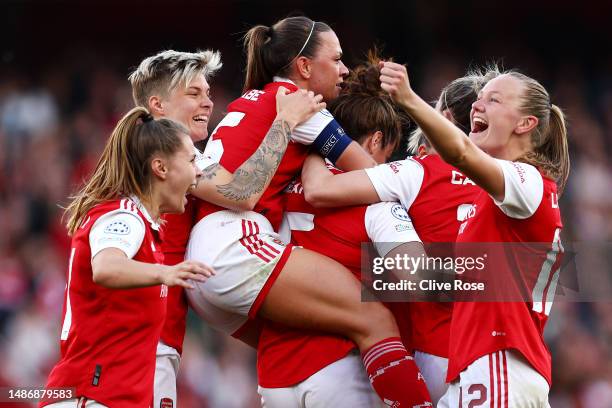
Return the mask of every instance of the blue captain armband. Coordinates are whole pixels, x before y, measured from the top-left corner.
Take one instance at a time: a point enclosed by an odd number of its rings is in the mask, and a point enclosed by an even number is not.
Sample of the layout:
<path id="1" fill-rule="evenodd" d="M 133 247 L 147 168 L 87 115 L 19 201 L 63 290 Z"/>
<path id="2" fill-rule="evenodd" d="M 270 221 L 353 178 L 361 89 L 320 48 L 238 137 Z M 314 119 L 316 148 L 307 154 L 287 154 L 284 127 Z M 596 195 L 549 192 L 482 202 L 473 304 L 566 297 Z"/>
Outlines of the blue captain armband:
<path id="1" fill-rule="evenodd" d="M 332 119 L 324 129 L 320 133 L 314 141 L 312 145 L 322 156 L 328 158 L 334 165 L 344 151 L 350 144 L 353 140 L 348 136 L 347 136 L 344 130 L 336 120 Z"/>

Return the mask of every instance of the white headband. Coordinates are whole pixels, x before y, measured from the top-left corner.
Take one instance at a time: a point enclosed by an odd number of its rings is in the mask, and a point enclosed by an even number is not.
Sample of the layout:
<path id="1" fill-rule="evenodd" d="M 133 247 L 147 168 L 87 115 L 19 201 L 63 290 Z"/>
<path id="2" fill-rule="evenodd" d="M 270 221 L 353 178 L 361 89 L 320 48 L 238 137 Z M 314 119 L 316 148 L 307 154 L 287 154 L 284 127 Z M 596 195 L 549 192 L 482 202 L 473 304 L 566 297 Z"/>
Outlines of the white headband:
<path id="1" fill-rule="evenodd" d="M 309 34 L 301 49 L 300 50 L 292 60 L 280 69 L 280 71 L 281 71 L 288 67 L 301 55 L 308 43 L 314 31 L 315 26 L 316 22 L 314 20 Z"/>
<path id="2" fill-rule="evenodd" d="M 313 33 L 316 22 L 314 20 L 309 34 L 305 42 L 300 50 L 294 59 L 298 58 L 304 50 L 308 43 Z"/>

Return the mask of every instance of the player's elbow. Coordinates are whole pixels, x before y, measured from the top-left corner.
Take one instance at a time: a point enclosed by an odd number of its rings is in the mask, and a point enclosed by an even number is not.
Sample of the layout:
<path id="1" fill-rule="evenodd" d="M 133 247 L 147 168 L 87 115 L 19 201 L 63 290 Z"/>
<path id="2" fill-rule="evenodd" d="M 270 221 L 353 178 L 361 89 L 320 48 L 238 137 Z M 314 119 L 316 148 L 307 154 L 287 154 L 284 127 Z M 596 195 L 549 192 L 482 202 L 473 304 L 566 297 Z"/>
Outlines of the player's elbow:
<path id="1" fill-rule="evenodd" d="M 95 256 L 92 261 L 92 279 L 95 284 L 105 287 L 109 288 L 113 288 L 113 282 L 115 279 L 115 274 L 113 270 L 113 261 L 101 253 Z"/>
<path id="2" fill-rule="evenodd" d="M 238 201 L 232 206 L 233 208 L 232 209 L 236 211 L 253 211 L 258 201 L 258 198 L 255 198 L 251 197 L 251 198 L 243 200 Z"/>
<path id="3" fill-rule="evenodd" d="M 308 204 L 316 208 L 325 207 L 328 200 L 327 199 L 328 197 L 324 193 L 322 189 L 312 188 L 304 189 L 304 198 Z"/>
<path id="4" fill-rule="evenodd" d="M 94 260 L 92 263 L 92 279 L 95 284 L 105 287 L 111 287 L 112 277 L 112 273 L 105 267 L 98 262 Z"/>
<path id="5" fill-rule="evenodd" d="M 468 155 L 469 145 L 463 139 L 455 145 L 447 149 L 446 150 L 442 156 L 445 161 L 455 167 L 460 168 L 464 162 L 465 163 Z"/>

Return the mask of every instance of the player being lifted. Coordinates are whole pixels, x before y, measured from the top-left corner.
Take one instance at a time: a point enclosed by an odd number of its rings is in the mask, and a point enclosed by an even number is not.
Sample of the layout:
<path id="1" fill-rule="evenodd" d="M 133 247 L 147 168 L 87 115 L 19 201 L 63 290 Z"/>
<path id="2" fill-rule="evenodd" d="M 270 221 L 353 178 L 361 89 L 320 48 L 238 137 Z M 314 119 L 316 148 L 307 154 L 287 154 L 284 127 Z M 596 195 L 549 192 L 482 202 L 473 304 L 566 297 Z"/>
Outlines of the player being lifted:
<path id="1" fill-rule="evenodd" d="M 258 377 L 263 403 L 268 408 L 313 407 L 379 407 L 380 403 L 373 391 L 360 358 L 354 351 L 356 345 L 346 338 L 321 332 L 296 329 L 265 320 L 258 346 Z M 378 257 L 401 255 L 420 256 L 425 251 L 403 207 L 396 202 L 379 203 L 368 206 L 355 206 L 331 209 L 315 209 L 305 201 L 301 183 L 298 179 L 286 189 L 287 205 L 280 235 L 291 234 L 292 243 L 328 256 L 349 268 L 356 278 L 360 279 L 362 259 L 362 243 L 372 242 Z M 369 62 L 356 67 L 346 81 L 340 96 L 331 103 L 330 110 L 342 125 L 378 163 L 384 163 L 400 143 L 402 118 L 396 112 L 388 95 L 380 90 L 377 57 L 372 53 Z M 410 406 L 432 406 L 425 385 L 413 361 L 407 360 L 404 365 L 413 367 L 412 375 L 404 378 L 404 384 L 411 396 Z M 411 327 L 407 308 L 394 302 L 386 305 L 393 313 L 399 327 L 402 341 L 395 344 L 410 349 Z M 371 377 L 374 384 L 382 379 L 376 375 Z"/>
<path id="2" fill-rule="evenodd" d="M 210 261 L 217 273 L 216 278 L 199 287 L 192 300 L 207 321 L 228 333 L 235 333 L 249 317 L 258 316 L 299 328 L 323 330 L 344 335 L 355 342 L 368 362 L 368 372 L 372 375 L 380 370 L 380 382 L 374 384 L 380 398 L 406 403 L 410 400 L 410 390 L 404 386 L 404 379 L 411 375 L 411 368 L 404 364 L 409 354 L 402 345 L 398 346 L 399 332 L 392 315 L 381 303 L 360 303 L 360 285 L 348 270 L 337 262 L 311 251 L 283 245 L 275 231 L 279 226 L 283 211 L 283 190 L 301 169 L 310 145 L 343 169 L 362 168 L 375 163 L 358 144 L 351 140 L 328 112 L 323 111 L 293 131 L 291 138 L 299 143 L 290 143 L 289 132 L 284 132 L 272 151 L 287 150 L 277 156 L 278 170 L 274 173 L 258 173 L 256 179 L 245 177 L 241 188 L 229 187 L 224 183 L 212 183 L 214 192 L 238 199 L 255 190 L 262 195 L 253 201 L 253 211 L 236 212 L 212 205 L 217 203 L 201 190 L 195 194 L 211 203 L 202 202 L 198 212 L 199 221 L 192 231 L 187 252 L 188 258 Z M 209 141 L 205 154 L 212 164 L 204 172 L 204 177 L 217 177 L 217 165 L 232 171 L 243 162 L 259 143 L 269 127 L 283 124 L 272 124 L 275 109 L 272 97 L 280 85 L 293 90 L 303 88 L 319 93 L 327 100 L 335 98 L 348 71 L 341 61 L 342 51 L 337 37 L 328 25 L 302 17 L 291 17 L 280 21 L 271 27 L 256 26 L 247 33 L 246 40 L 248 55 L 246 88 L 251 89 L 227 108 L 229 112 Z M 390 364 L 395 369 L 384 371 Z"/>

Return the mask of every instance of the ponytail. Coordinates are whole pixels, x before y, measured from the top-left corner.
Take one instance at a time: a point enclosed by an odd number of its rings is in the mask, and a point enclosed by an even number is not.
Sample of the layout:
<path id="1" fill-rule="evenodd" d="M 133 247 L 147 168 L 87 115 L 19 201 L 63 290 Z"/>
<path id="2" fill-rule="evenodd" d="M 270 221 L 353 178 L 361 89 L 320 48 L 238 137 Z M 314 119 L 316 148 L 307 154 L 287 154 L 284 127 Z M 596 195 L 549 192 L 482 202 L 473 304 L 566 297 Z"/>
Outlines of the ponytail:
<path id="1" fill-rule="evenodd" d="M 517 160 L 535 166 L 546 175 L 555 180 L 560 195 L 562 193 L 568 178 L 570 169 L 570 164 L 568 148 L 568 140 L 565 116 L 558 106 L 551 104 L 549 95 L 545 88 L 536 80 L 516 71 L 510 71 L 505 73 L 521 81 L 524 86 L 524 92 L 522 96 L 522 109 L 525 114 L 534 115 L 538 120 L 538 124 L 531 134 L 533 149 Z"/>
<path id="2" fill-rule="evenodd" d="M 322 22 L 316 22 L 304 16 L 299 16 L 282 19 L 270 27 L 259 25 L 252 27 L 245 35 L 243 41 L 244 49 L 247 55 L 247 62 L 245 82 L 243 92 L 252 89 L 261 89 L 268 83 L 272 81 L 275 75 L 286 76 L 290 73 L 293 63 L 300 56 L 313 58 L 320 44 L 319 34 L 331 30 L 329 26 Z"/>
<path id="3" fill-rule="evenodd" d="M 270 39 L 271 28 L 262 25 L 258 25 L 249 29 L 244 38 L 244 45 L 247 55 L 246 77 L 243 92 L 252 89 L 261 89 L 266 84 L 272 81 L 273 76 L 267 69 L 264 60 L 263 54 L 265 45 Z"/>
<path id="4" fill-rule="evenodd" d="M 188 131 L 182 125 L 167 119 L 155 120 L 144 107 L 136 107 L 131 110 L 119 121 L 108 140 L 101 156 L 92 175 L 83 188 L 75 195 L 71 197 L 72 201 L 65 210 L 65 214 L 68 218 L 67 227 L 69 235 L 73 235 L 90 209 L 99 203 L 124 196 L 134 195 L 140 199 L 144 198 L 150 193 L 152 181 L 150 162 L 153 155 L 158 152 L 165 154 L 171 154 L 177 151 L 182 143 L 179 134 L 188 135 Z"/>
<path id="5" fill-rule="evenodd" d="M 568 146 L 567 131 L 565 117 L 561 109 L 557 106 L 553 104 L 550 109 L 549 133 L 545 143 L 541 146 L 536 148 L 536 152 L 549 159 L 554 165 L 554 170 L 551 169 L 551 173 L 558 185 L 559 193 L 562 193 L 568 178 L 570 169 L 570 164 Z"/>

